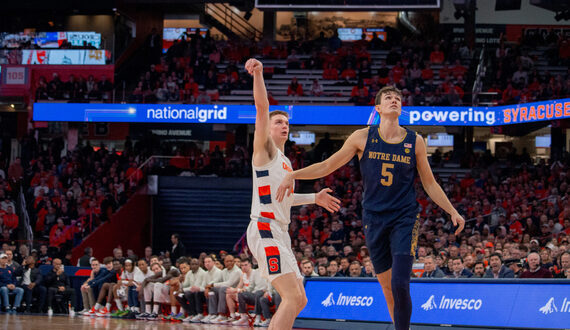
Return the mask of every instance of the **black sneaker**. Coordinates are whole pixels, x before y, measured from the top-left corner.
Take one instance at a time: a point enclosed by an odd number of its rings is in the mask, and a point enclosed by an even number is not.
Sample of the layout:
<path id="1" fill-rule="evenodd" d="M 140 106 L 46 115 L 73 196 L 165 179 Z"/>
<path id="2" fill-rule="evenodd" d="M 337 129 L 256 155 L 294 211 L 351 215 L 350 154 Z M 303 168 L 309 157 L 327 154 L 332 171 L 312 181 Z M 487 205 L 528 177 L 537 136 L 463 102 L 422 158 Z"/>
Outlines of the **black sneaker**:
<path id="1" fill-rule="evenodd" d="M 147 318 L 150 314 L 146 313 L 142 313 L 138 315 L 137 314 L 136 319 L 141 320 L 146 320 Z"/>
<path id="2" fill-rule="evenodd" d="M 146 320 L 157 320 L 158 318 L 158 314 L 154 313 L 149 314 L 146 318 Z"/>

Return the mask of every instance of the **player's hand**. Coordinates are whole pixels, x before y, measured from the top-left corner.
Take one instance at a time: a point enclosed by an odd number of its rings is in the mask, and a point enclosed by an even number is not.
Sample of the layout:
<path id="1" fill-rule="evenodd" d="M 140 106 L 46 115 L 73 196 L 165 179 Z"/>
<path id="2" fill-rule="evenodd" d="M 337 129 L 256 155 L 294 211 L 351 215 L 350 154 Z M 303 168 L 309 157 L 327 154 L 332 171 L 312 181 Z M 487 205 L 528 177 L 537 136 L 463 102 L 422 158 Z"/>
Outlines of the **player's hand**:
<path id="1" fill-rule="evenodd" d="M 263 67 L 262 63 L 259 60 L 252 58 L 246 62 L 245 67 L 246 71 L 251 75 L 253 75 L 255 73 L 262 73 L 263 71 Z"/>
<path id="2" fill-rule="evenodd" d="M 451 218 L 453 225 L 458 227 L 456 231 L 455 230 L 455 235 L 457 235 L 462 231 L 463 231 L 465 225 L 465 221 L 464 218 L 456 212 L 455 213 L 451 215 Z"/>
<path id="3" fill-rule="evenodd" d="M 281 202 L 285 196 L 286 193 L 288 197 L 289 196 L 293 193 L 294 187 L 294 181 L 293 177 L 291 173 L 288 173 L 283 180 L 279 187 L 277 191 L 276 198 L 278 202 Z"/>
<path id="4" fill-rule="evenodd" d="M 324 208 L 328 211 L 332 213 L 337 212 L 340 208 L 340 200 L 329 194 L 333 191 L 329 188 L 325 188 L 320 191 L 320 192 L 316 194 L 315 201 L 316 204 Z"/>

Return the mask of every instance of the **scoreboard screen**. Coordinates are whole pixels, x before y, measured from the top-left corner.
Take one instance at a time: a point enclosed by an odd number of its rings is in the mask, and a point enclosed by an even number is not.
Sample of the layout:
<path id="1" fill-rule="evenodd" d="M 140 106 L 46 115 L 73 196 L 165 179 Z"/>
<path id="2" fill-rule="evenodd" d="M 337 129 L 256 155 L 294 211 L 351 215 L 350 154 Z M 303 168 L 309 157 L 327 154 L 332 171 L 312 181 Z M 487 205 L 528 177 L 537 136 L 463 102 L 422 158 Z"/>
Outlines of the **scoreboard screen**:
<path id="1" fill-rule="evenodd" d="M 309 9 L 313 11 L 318 10 L 361 10 L 370 9 L 395 11 L 403 9 L 439 9 L 441 6 L 441 0 L 317 0 L 313 1 L 301 0 L 256 0 L 256 8 L 261 9 L 286 10 L 289 9 Z"/>

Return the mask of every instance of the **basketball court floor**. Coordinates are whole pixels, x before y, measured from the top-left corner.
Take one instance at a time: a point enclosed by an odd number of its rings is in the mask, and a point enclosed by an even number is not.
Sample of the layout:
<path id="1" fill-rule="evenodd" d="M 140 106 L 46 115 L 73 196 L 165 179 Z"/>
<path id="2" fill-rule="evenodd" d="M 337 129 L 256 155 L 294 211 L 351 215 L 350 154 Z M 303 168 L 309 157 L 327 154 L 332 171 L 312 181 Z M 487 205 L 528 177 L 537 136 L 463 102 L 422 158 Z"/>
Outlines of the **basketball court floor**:
<path id="1" fill-rule="evenodd" d="M 67 316 L 54 316 L 50 317 L 43 315 L 11 315 L 5 314 L 0 316 L 0 329 L 15 330 L 80 330 L 103 329 L 119 329 L 128 330 L 133 329 L 156 330 L 219 330 L 242 329 L 247 329 L 250 327 L 223 325 L 198 324 L 190 323 L 176 323 L 157 321 L 146 321 L 128 320 L 93 317 L 84 317 L 78 316 L 71 318 Z M 257 329 L 267 329 L 265 328 L 254 328 Z"/>

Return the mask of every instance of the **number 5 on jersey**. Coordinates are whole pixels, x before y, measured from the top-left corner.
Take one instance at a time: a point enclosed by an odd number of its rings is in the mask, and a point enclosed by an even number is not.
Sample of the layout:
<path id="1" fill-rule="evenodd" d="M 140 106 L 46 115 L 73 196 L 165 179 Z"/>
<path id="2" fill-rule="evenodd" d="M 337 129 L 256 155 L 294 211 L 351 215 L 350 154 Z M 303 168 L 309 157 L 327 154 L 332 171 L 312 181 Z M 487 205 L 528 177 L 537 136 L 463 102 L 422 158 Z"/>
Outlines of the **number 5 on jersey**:
<path id="1" fill-rule="evenodd" d="M 393 182 L 393 176 L 392 172 L 388 171 L 394 168 L 394 164 L 392 163 L 383 163 L 381 173 L 382 177 L 380 181 L 380 183 L 384 186 L 391 186 Z"/>

